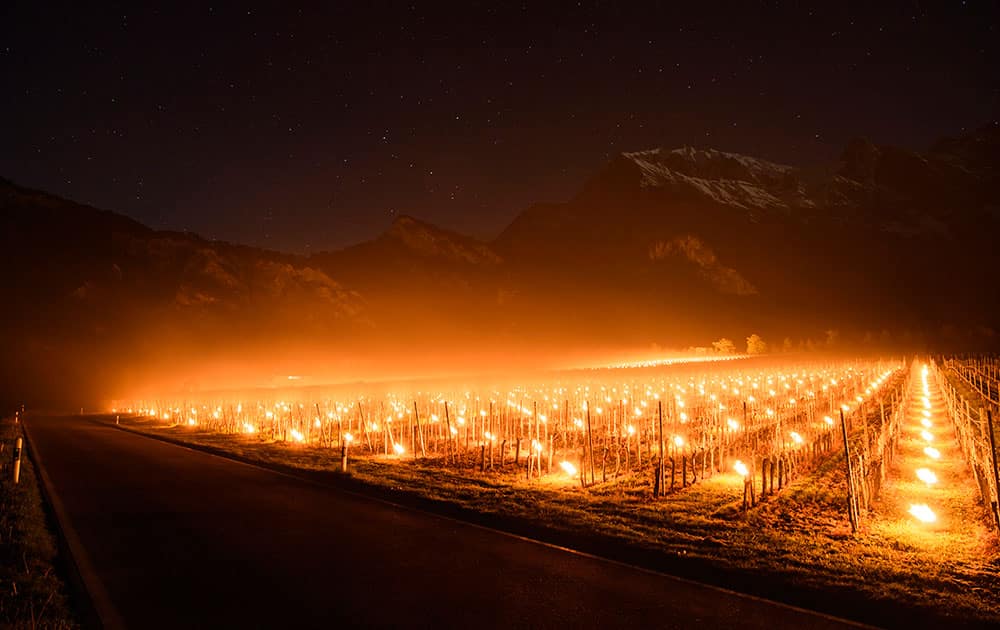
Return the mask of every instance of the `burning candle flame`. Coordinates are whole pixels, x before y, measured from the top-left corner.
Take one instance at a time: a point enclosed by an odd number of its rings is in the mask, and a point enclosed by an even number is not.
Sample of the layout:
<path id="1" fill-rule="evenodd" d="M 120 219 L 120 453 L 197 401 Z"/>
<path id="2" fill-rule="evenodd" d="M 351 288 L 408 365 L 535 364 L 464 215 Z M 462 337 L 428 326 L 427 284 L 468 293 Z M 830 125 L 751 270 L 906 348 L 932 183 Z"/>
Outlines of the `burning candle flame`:
<path id="1" fill-rule="evenodd" d="M 916 475 L 920 480 L 929 485 L 937 483 L 938 479 L 934 472 L 927 468 L 920 468 L 916 470 Z"/>
<path id="2" fill-rule="evenodd" d="M 911 504 L 909 510 L 908 510 L 910 514 L 923 523 L 928 523 L 935 522 L 937 518 L 936 514 L 925 504 Z"/>

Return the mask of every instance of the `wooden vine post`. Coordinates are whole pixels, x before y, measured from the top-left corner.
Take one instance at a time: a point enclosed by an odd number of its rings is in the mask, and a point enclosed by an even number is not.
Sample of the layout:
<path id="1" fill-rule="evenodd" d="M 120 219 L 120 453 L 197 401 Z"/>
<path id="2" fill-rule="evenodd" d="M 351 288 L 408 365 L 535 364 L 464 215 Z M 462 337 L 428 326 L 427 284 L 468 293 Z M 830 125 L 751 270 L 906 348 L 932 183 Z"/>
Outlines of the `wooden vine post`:
<path id="1" fill-rule="evenodd" d="M 544 446 L 541 433 L 540 421 L 537 409 L 537 401 L 533 401 L 533 418 L 535 425 L 535 436 L 531 451 L 534 458 L 535 471 L 538 477 L 541 478 L 541 451 L 535 445 L 535 443 Z M 529 459 L 528 477 L 529 481 L 531 477 L 531 466 Z"/>
<path id="2" fill-rule="evenodd" d="M 664 451 L 663 426 L 662 400 L 658 400 L 658 439 L 659 445 L 658 462 L 656 470 L 657 477 L 654 490 L 654 494 L 658 497 L 662 492 L 664 481 L 664 459 L 663 455 Z"/>
<path id="3" fill-rule="evenodd" d="M 593 445 L 593 438 L 591 421 L 590 410 L 590 405 L 588 400 L 587 405 L 587 412 L 586 416 L 587 424 L 588 441 L 590 456 L 591 485 L 595 484 L 595 469 Z"/>
<path id="4" fill-rule="evenodd" d="M 320 440 L 322 444 L 323 440 L 323 431 L 322 427 L 327 423 L 323 423 L 322 418 L 322 414 L 319 407 L 318 403 L 314 404 L 317 414 L 317 418 L 321 421 Z"/>
<path id="5" fill-rule="evenodd" d="M 585 489 L 586 487 L 585 475 L 586 461 L 587 451 L 586 440 L 580 439 L 581 447 L 581 456 L 579 469 L 579 473 L 581 488 Z"/>
<path id="6" fill-rule="evenodd" d="M 847 474 L 847 486 L 848 490 L 847 499 L 848 514 L 853 534 L 857 532 L 857 516 L 854 509 L 853 482 L 853 475 L 846 422 L 843 410 L 841 408 L 840 415 L 844 446 Z"/>
<path id="7" fill-rule="evenodd" d="M 447 429 L 446 440 L 445 459 L 446 463 L 451 463 L 451 458 L 453 442 L 453 438 L 450 420 L 450 416 L 448 402 L 445 401 L 446 431 Z"/>
<path id="8" fill-rule="evenodd" d="M 364 438 L 368 447 L 369 451 L 374 454 L 374 452 L 368 428 L 366 419 L 365 419 L 360 400 L 357 402 L 359 413 L 359 417 L 363 433 Z"/>
<path id="9" fill-rule="evenodd" d="M 489 450 L 489 469 L 493 471 L 494 463 L 494 449 L 493 445 L 496 439 L 495 435 L 496 429 L 494 425 L 494 404 L 492 399 L 489 404 L 489 415 L 490 437 L 488 446 Z"/>
<path id="10" fill-rule="evenodd" d="M 344 437 L 343 424 L 341 414 L 337 413 L 338 433 L 338 444 L 343 446 L 344 441 Z"/>
<path id="11" fill-rule="evenodd" d="M 993 471 L 995 486 L 995 495 L 991 503 L 991 506 L 998 529 L 1000 531 L 1000 508 L 998 508 L 998 499 L 1000 499 L 1000 470 L 998 466 L 996 454 L 996 446 L 992 410 L 987 409 L 987 415 L 988 429 L 990 444 L 990 457 Z"/>
<path id="12" fill-rule="evenodd" d="M 420 423 L 420 419 L 416 401 L 413 404 L 414 409 L 415 425 L 414 431 L 418 435 L 414 436 L 419 438 L 419 443 L 421 451 L 421 457 L 426 459 L 426 452 L 423 433 Z M 416 458 L 416 449 L 414 444 L 414 458 Z"/>

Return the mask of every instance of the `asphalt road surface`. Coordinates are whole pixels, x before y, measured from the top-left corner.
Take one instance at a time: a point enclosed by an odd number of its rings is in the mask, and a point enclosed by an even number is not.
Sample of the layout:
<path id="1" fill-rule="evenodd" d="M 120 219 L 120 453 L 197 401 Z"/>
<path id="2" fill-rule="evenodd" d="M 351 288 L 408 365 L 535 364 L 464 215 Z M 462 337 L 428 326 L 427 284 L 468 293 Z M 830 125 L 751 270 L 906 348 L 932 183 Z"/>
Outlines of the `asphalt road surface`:
<path id="1" fill-rule="evenodd" d="M 355 495 L 134 434 L 82 417 L 31 417 L 28 421 L 29 434 L 70 530 L 84 551 L 81 568 L 106 604 L 107 622 L 133 628 L 250 627 L 285 628 L 382 626 L 487 628 L 491 627 L 618 628 L 843 627 L 837 620 L 781 605 L 671 578 Z"/>

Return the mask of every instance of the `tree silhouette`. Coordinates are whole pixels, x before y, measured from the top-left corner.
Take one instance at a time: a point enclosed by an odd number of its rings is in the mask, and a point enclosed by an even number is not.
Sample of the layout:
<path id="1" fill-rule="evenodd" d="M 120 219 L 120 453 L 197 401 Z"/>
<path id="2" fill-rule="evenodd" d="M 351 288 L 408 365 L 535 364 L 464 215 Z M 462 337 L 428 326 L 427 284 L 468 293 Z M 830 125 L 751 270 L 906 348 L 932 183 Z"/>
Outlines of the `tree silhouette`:
<path id="1" fill-rule="evenodd" d="M 747 354 L 753 355 L 764 354 L 768 352 L 768 347 L 766 343 L 758 334 L 754 333 L 747 338 Z"/>
<path id="2" fill-rule="evenodd" d="M 717 354 L 735 354 L 736 350 L 736 347 L 733 341 L 727 338 L 722 338 L 716 341 L 711 344 Z"/>

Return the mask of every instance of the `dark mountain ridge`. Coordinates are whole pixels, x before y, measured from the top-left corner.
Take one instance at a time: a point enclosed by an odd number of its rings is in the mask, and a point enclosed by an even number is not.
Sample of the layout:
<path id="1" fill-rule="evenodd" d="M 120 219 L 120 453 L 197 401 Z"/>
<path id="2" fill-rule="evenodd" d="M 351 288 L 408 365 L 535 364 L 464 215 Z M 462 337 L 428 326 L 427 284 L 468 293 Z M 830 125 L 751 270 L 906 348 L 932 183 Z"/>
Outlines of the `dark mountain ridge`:
<path id="1" fill-rule="evenodd" d="M 992 127 L 967 138 L 938 145 L 938 150 L 924 154 L 873 145 L 863 139 L 850 143 L 839 165 L 824 169 L 800 169 L 713 150 L 677 149 L 622 154 L 591 179 L 576 198 L 566 203 L 535 207 L 517 217 L 494 243 L 501 254 L 544 263 L 536 254 L 544 243 L 558 243 L 562 254 L 600 274 L 604 262 L 589 253 L 612 251 L 617 262 L 636 258 L 652 244 L 695 238 L 709 248 L 724 267 L 735 270 L 773 306 L 766 319 L 780 323 L 789 312 L 799 321 L 804 312 L 812 325 L 833 311 L 828 324 L 934 326 L 951 318 L 969 326 L 989 320 L 977 288 L 989 285 L 990 266 L 995 260 L 990 242 L 997 220 L 996 168 L 987 158 L 966 165 L 960 153 L 940 147 L 976 147 L 975 156 L 992 155 L 987 148 L 998 143 Z M 656 251 L 682 252 L 681 248 L 660 247 Z M 845 301 L 857 301 L 857 306 L 843 307 Z M 745 307 L 759 298 L 748 295 Z"/>

